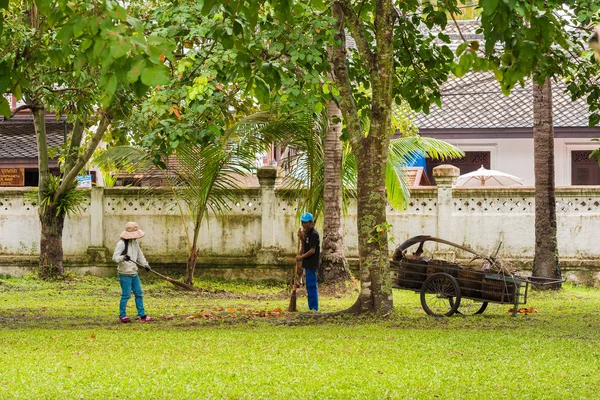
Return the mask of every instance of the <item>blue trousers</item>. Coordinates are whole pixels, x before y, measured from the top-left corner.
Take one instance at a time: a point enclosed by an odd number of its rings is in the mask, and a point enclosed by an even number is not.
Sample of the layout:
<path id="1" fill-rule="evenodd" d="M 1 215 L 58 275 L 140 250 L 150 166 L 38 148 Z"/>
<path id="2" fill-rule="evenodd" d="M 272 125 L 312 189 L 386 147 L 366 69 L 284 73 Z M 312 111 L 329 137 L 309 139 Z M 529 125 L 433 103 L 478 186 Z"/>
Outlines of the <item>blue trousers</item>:
<path id="1" fill-rule="evenodd" d="M 127 303 L 131 296 L 132 291 L 135 297 L 135 302 L 137 310 L 139 316 L 142 317 L 146 316 L 144 307 L 143 298 L 143 293 L 141 283 L 138 275 L 133 276 L 125 275 L 119 275 L 119 280 L 121 285 L 122 293 L 120 301 L 119 312 L 119 318 L 122 318 L 126 316 L 126 311 Z"/>
<path id="2" fill-rule="evenodd" d="M 316 270 L 306 269 L 305 268 L 306 286 L 309 310 L 313 310 L 318 311 L 318 294 L 317 277 Z"/>

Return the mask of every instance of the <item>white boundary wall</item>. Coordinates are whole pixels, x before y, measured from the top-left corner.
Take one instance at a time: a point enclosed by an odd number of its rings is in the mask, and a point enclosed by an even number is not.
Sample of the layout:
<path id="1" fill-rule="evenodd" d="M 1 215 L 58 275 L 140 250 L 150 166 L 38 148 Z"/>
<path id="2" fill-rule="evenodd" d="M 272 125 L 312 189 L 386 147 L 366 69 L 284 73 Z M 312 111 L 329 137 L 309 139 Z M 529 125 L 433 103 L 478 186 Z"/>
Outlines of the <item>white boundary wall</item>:
<path id="1" fill-rule="evenodd" d="M 400 212 L 388 207 L 388 218 L 395 241 L 390 244 L 390 251 L 409 237 L 425 234 L 436 236 L 467 246 L 489 255 L 500 240 L 504 243 L 499 254 L 505 258 L 526 263 L 530 262 L 534 253 L 534 191 L 532 187 L 508 188 L 453 188 L 437 176 L 439 186 L 413 189 L 409 209 Z M 82 213 L 71 217 L 65 223 L 63 242 L 66 265 L 86 268 L 96 266 L 113 266 L 110 257 L 126 221 L 136 221 L 147 234 L 141 241 L 145 253 L 151 264 L 185 264 L 187 248 L 186 232 L 168 189 L 160 189 L 150 194 L 147 189 L 131 188 L 92 188 Z M 295 207 L 285 200 L 281 191 L 273 190 L 275 167 L 265 167 L 260 171 L 261 187 L 241 190 L 239 202 L 230 205 L 231 210 L 221 217 L 210 215 L 201 228 L 199 267 L 245 266 L 254 268 L 288 266 L 296 248 L 296 231 L 298 227 Z M 563 268 L 595 267 L 600 252 L 600 187 L 568 187 L 556 189 L 559 255 Z M 29 188 L 0 188 L 0 273 L 7 273 L 11 267 L 28 263 L 35 266 L 39 254 L 40 228 L 36 207 L 24 197 Z M 351 206 L 344 222 L 344 234 L 347 258 L 358 257 L 355 206 Z M 466 258 L 466 254 L 457 254 L 457 258 Z M 190 232 L 192 221 L 186 220 Z"/>

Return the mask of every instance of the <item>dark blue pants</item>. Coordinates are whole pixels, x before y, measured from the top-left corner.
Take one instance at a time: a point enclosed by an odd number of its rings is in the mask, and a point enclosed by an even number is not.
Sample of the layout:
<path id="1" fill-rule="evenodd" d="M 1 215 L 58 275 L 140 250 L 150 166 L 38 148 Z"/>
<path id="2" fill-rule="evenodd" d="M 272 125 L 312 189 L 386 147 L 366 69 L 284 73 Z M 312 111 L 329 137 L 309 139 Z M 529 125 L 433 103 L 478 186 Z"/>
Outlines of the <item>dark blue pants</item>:
<path id="1" fill-rule="evenodd" d="M 318 311 L 318 296 L 317 277 L 316 270 L 305 269 L 306 277 L 306 286 L 308 301 L 308 306 L 310 310 Z"/>

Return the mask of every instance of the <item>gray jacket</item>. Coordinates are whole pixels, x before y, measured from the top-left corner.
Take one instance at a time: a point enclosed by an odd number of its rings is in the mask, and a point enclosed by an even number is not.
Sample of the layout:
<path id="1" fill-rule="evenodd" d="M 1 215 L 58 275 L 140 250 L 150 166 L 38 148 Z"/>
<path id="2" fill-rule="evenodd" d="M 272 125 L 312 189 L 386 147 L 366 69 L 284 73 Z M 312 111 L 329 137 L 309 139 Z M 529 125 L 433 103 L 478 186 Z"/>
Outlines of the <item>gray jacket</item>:
<path id="1" fill-rule="evenodd" d="M 122 254 L 125 248 L 125 243 L 122 238 L 117 244 L 112 258 L 117 264 L 117 270 L 119 275 L 136 275 L 138 272 L 138 266 L 133 262 L 136 261 L 143 266 L 147 266 L 149 265 L 144 256 L 137 240 L 133 239 L 129 240 L 127 255 L 132 259 L 129 262 L 124 260 L 125 256 Z"/>

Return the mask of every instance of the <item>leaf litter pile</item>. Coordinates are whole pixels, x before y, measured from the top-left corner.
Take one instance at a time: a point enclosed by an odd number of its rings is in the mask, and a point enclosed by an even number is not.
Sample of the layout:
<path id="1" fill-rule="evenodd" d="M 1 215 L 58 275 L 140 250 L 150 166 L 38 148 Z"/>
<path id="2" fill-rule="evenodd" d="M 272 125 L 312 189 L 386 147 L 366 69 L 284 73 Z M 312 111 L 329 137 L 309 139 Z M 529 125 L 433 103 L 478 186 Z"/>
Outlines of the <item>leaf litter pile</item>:
<path id="1" fill-rule="evenodd" d="M 181 319 L 192 320 L 220 321 L 225 320 L 242 320 L 265 319 L 276 319 L 289 318 L 293 313 L 285 311 L 278 307 L 271 310 L 263 310 L 240 308 L 230 308 L 219 308 L 208 310 L 200 310 L 190 315 L 185 314 L 179 315 L 160 315 L 158 319 L 171 320 Z"/>

